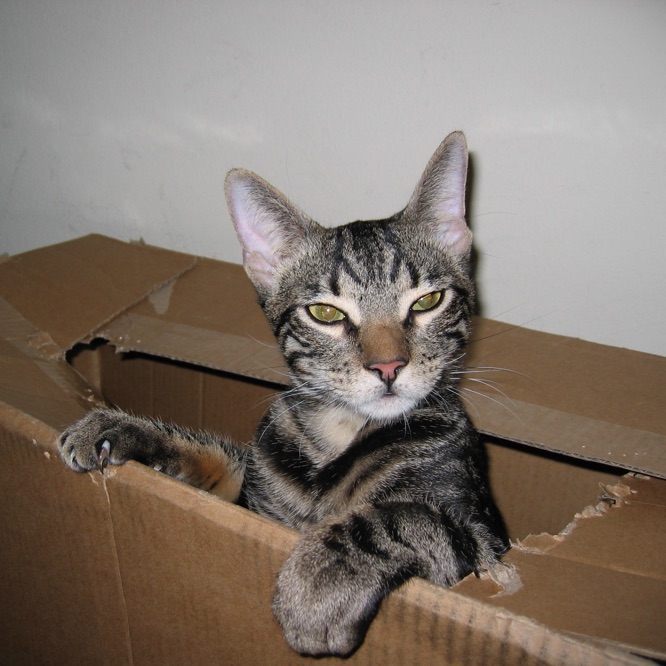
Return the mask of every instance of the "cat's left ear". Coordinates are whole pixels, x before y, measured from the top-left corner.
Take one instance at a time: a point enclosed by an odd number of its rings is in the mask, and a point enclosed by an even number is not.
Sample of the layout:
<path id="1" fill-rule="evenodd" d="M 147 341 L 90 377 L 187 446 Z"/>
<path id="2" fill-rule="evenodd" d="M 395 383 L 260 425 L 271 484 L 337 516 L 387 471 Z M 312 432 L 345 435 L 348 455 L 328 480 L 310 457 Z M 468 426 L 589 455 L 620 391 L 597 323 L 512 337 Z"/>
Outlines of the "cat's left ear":
<path id="1" fill-rule="evenodd" d="M 430 228 L 435 239 L 449 251 L 459 256 L 468 257 L 471 250 L 472 234 L 465 220 L 465 196 L 468 156 L 466 139 L 462 132 L 453 132 L 444 139 L 430 160 L 405 210 L 405 216 L 412 220 L 417 224 L 423 224 Z"/>
<path id="2" fill-rule="evenodd" d="M 229 209 L 235 229 L 243 250 L 243 266 L 258 292 L 263 295 L 273 292 L 277 287 L 280 272 L 293 260 L 303 246 L 308 230 L 317 225 L 274 187 L 253 172 L 242 169 L 232 169 L 227 175 L 225 182 L 225 192 Z"/>

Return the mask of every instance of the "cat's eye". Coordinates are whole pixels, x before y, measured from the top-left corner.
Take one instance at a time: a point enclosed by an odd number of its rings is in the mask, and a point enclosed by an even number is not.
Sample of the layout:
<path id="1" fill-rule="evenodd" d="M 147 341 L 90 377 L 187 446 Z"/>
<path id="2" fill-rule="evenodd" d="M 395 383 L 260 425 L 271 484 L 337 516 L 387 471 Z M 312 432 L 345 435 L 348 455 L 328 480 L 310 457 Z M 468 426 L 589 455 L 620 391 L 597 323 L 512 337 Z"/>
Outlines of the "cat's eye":
<path id="1" fill-rule="evenodd" d="M 331 305 L 325 304 L 316 304 L 308 306 L 308 309 L 311 315 L 317 320 L 324 323 L 333 323 L 341 321 L 345 319 L 346 315 L 340 310 Z"/>
<path id="2" fill-rule="evenodd" d="M 442 296 L 442 291 L 434 291 L 423 296 L 414 302 L 411 307 L 412 311 L 420 312 L 430 310 L 437 306 L 441 300 Z"/>

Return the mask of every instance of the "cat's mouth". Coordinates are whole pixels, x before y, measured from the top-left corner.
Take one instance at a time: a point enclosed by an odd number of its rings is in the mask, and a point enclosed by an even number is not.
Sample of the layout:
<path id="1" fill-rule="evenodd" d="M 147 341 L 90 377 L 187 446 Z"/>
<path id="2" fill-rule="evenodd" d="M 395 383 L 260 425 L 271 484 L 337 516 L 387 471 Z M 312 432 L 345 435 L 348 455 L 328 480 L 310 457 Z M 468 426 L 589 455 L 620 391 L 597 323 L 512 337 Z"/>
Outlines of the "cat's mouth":
<path id="1" fill-rule="evenodd" d="M 413 399 L 394 387 L 390 387 L 381 392 L 377 392 L 373 395 L 369 395 L 357 405 L 358 409 L 373 421 L 384 422 L 391 422 L 396 419 L 402 418 L 414 408 L 415 404 Z"/>

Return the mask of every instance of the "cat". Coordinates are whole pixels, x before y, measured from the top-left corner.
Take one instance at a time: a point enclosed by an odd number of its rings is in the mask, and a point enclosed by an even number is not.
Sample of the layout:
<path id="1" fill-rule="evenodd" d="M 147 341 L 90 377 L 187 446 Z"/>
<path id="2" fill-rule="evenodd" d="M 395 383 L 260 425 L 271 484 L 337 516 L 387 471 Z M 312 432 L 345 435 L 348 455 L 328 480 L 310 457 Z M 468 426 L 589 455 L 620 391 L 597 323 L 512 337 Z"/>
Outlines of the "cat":
<path id="1" fill-rule="evenodd" d="M 438 146 L 405 209 L 388 219 L 354 222 L 335 228 L 321 227 L 259 176 L 240 168 L 230 171 L 225 182 L 227 202 L 243 252 L 243 263 L 284 355 L 291 382 L 261 420 L 251 447 L 235 446 L 230 440 L 110 409 L 94 411 L 60 435 L 59 450 L 65 463 L 78 472 L 136 460 L 195 486 L 213 491 L 254 511 L 301 531 L 299 542 L 278 576 L 272 609 L 290 646 L 302 654 L 347 656 L 359 647 L 383 597 L 411 577 L 418 576 L 449 587 L 468 574 L 495 567 L 508 546 L 502 519 L 490 495 L 483 447 L 461 403 L 457 383 L 470 330 L 475 291 L 470 275 L 471 233 L 464 218 L 468 153 L 464 134 L 454 131 Z"/>

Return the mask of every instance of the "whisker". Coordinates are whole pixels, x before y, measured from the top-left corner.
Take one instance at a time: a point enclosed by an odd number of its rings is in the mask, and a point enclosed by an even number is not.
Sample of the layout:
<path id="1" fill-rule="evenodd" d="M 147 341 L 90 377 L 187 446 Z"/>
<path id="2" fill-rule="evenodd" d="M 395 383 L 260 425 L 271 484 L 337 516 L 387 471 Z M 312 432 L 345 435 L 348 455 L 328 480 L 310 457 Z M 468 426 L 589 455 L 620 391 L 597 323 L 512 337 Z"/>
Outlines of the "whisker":
<path id="1" fill-rule="evenodd" d="M 250 334 L 246 334 L 246 337 L 257 343 L 262 346 L 273 349 L 278 349 L 279 347 L 280 346 L 276 342 L 272 344 L 260 340 L 254 336 Z"/>
<path id="2" fill-rule="evenodd" d="M 502 390 L 497 386 L 495 382 L 478 378 L 470 378 L 470 381 L 472 381 L 487 387 L 495 391 L 507 400 L 514 406 L 516 405 L 513 400 Z M 467 386 L 462 388 L 468 388 Z"/>
<path id="3" fill-rule="evenodd" d="M 470 340 L 469 345 L 470 346 L 476 343 L 484 340 L 491 339 L 499 335 L 504 334 L 513 330 L 527 326 L 527 325 L 552 314 L 558 310 L 552 310 L 548 312 L 531 318 L 519 324 L 512 324 L 504 322 L 497 322 L 506 325 L 506 328 L 483 337 Z"/>
<path id="4" fill-rule="evenodd" d="M 525 377 L 529 379 L 529 377 L 523 373 L 513 369 L 494 366 L 465 366 L 453 372 L 460 374 L 467 374 L 489 372 L 504 372 Z"/>
<path id="5" fill-rule="evenodd" d="M 462 391 L 483 397 L 500 406 L 508 412 L 515 418 L 523 425 L 525 424 L 515 411 L 509 408 L 506 404 L 499 400 L 485 393 L 471 389 L 467 387 L 462 387 Z M 462 393 L 459 393 L 460 397 L 468 403 L 468 404 L 473 405 L 471 401 L 466 400 L 467 396 Z M 477 410 L 477 414 L 479 413 Z"/>

